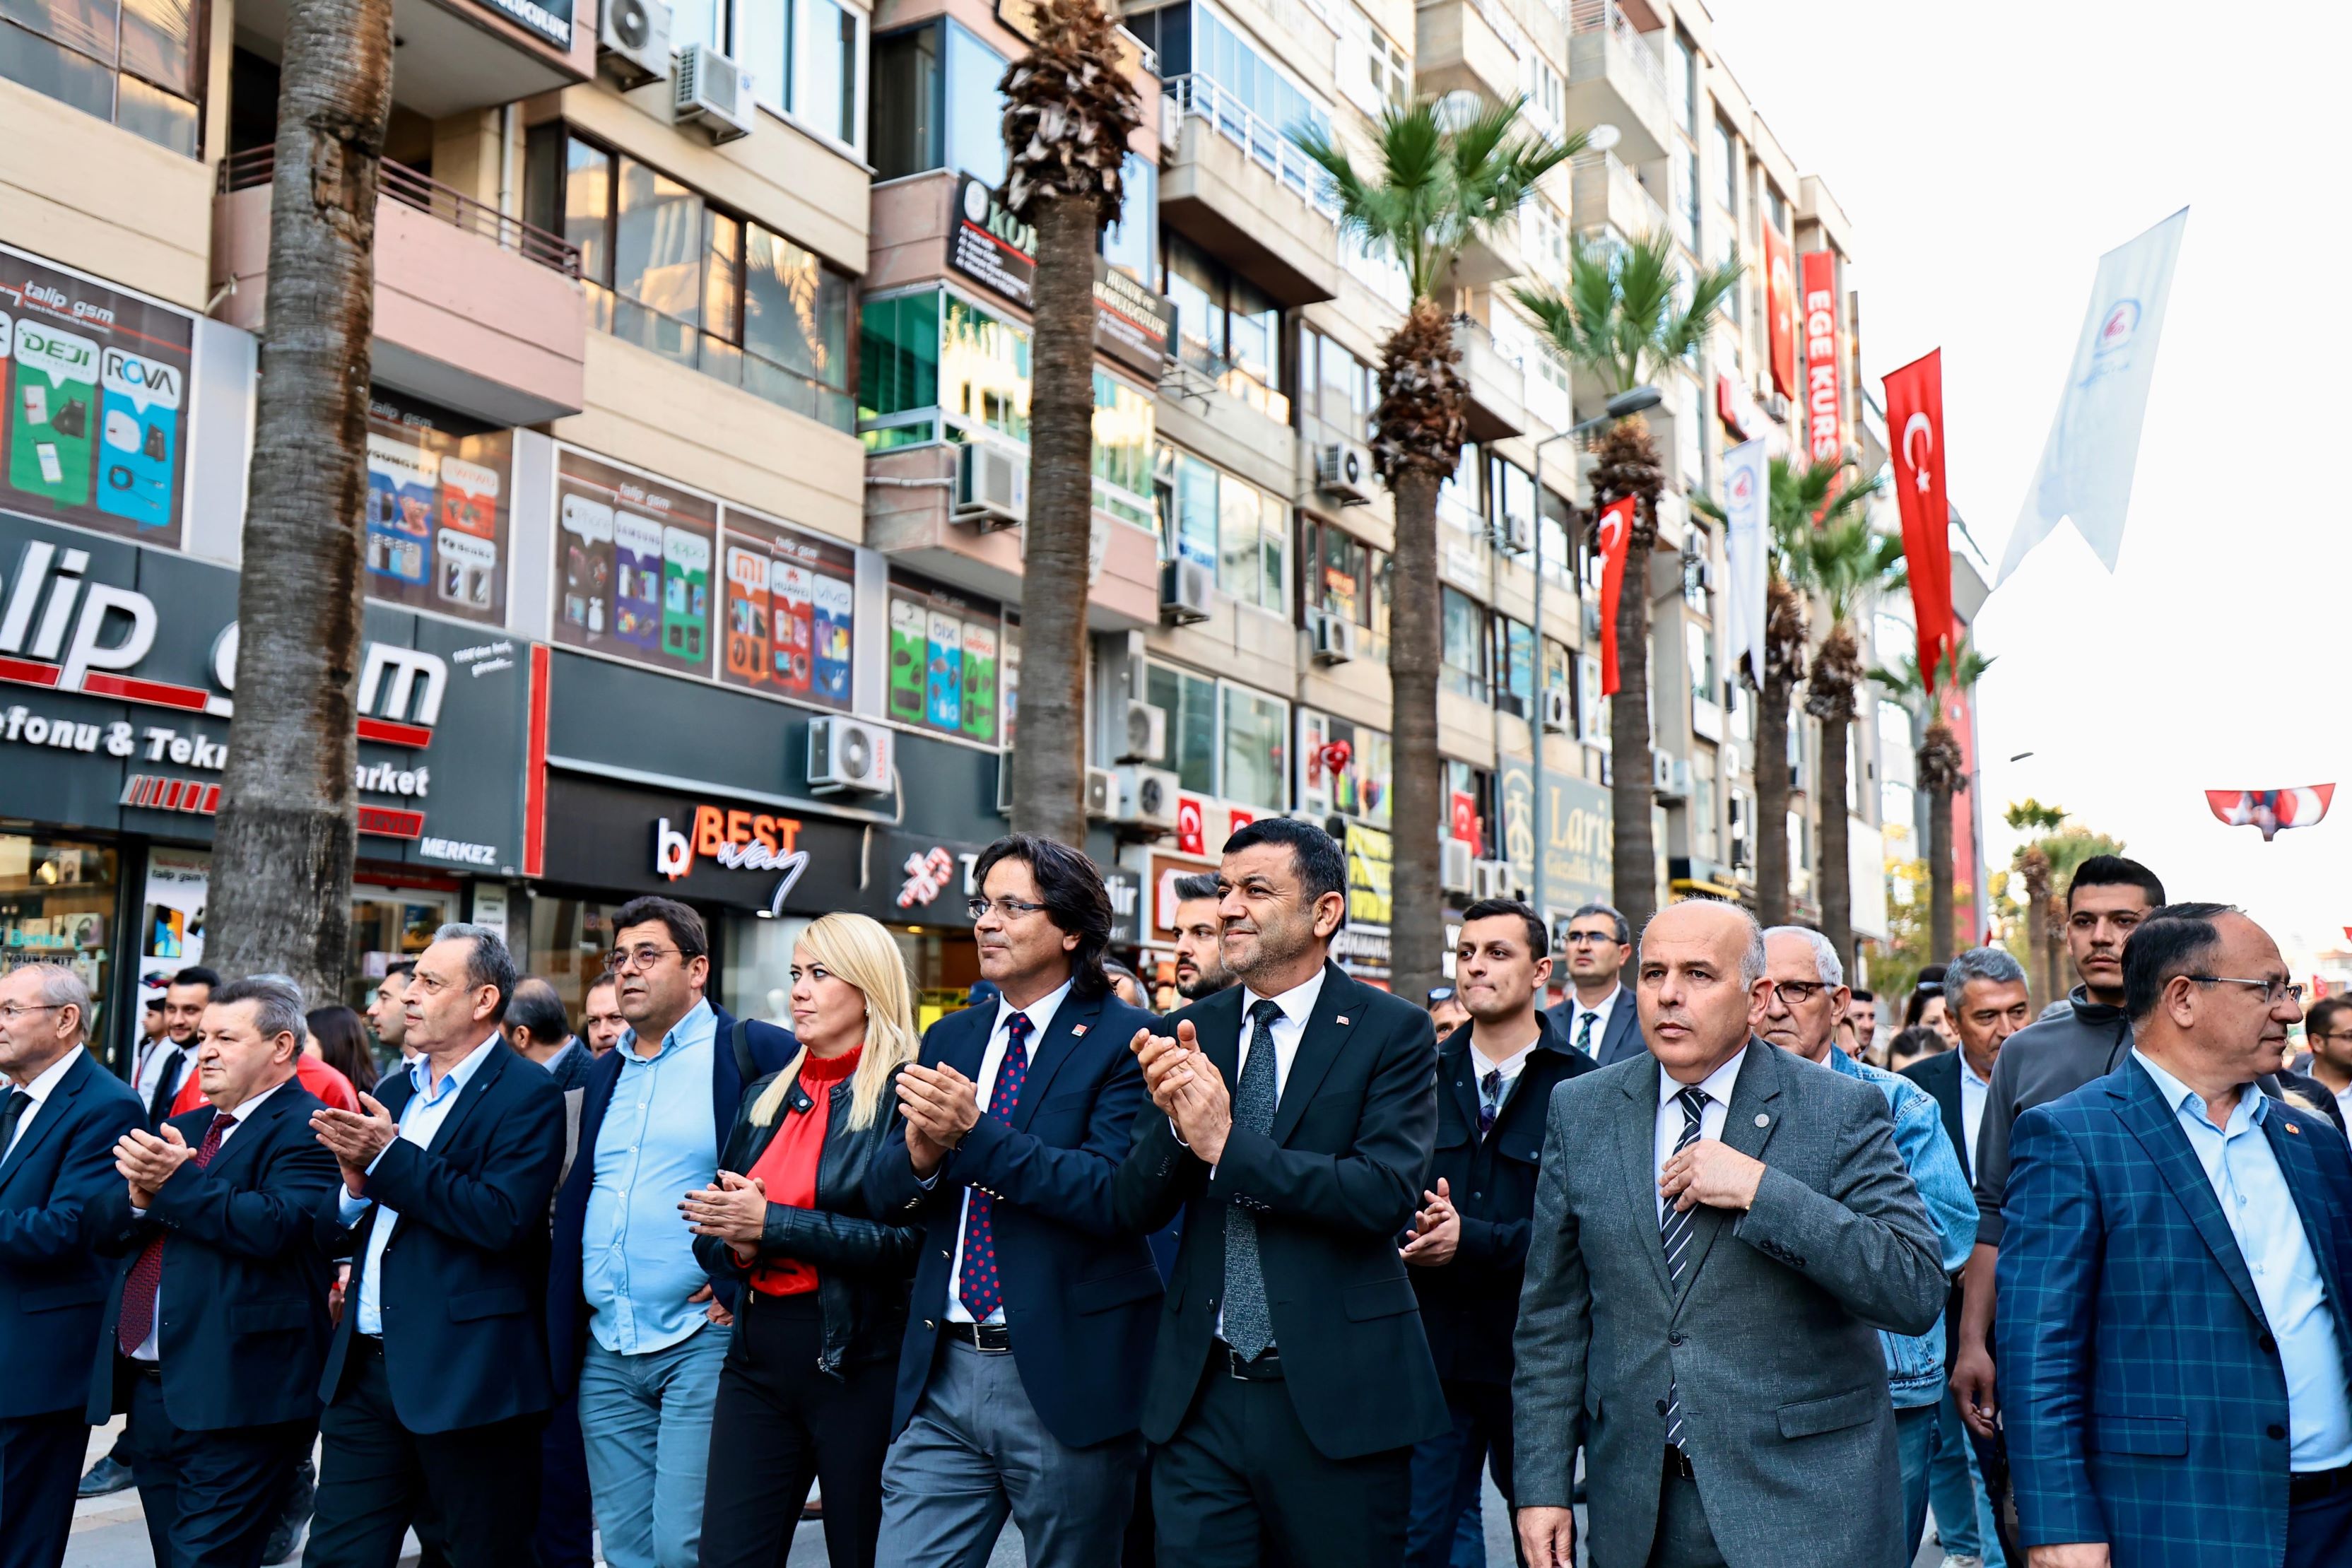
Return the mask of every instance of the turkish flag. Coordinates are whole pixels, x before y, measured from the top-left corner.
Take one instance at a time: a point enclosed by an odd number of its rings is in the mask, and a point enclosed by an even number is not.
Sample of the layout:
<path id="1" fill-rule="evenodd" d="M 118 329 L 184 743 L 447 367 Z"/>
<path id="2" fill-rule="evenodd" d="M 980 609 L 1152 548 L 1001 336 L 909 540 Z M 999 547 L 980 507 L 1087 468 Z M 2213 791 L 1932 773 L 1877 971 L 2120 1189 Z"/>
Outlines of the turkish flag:
<path id="1" fill-rule="evenodd" d="M 1793 256 L 1789 244 L 1767 223 L 1763 231 L 1766 264 L 1769 356 L 1774 390 L 1786 398 L 1798 395 L 1796 294 Z"/>
<path id="2" fill-rule="evenodd" d="M 1601 695 L 1608 697 L 1619 690 L 1618 612 L 1625 573 L 1636 499 L 1629 496 L 1614 502 L 1601 514 L 1597 536 L 1603 556 L 1604 570 L 1601 596 Z"/>
<path id="3" fill-rule="evenodd" d="M 1924 679 L 1932 692 L 1937 668 L 1953 643 L 1952 592 L 1939 352 L 1938 349 L 1885 377 L 1888 432 L 1892 440 L 1895 486 L 1917 635 L 1917 657 Z"/>

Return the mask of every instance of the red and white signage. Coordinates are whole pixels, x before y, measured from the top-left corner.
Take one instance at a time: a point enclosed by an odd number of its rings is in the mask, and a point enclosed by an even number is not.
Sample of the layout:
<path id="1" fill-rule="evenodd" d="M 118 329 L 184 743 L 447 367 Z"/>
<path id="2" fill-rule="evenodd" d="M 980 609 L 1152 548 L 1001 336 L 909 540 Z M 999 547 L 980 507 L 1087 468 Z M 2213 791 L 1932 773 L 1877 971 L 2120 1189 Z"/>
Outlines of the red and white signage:
<path id="1" fill-rule="evenodd" d="M 1767 270 L 1767 302 L 1770 366 L 1774 390 L 1784 397 L 1798 396 L 1796 282 L 1790 243 L 1768 224 L 1763 234 Z"/>
<path id="2" fill-rule="evenodd" d="M 1728 375 L 1718 373 L 1717 382 L 1717 407 L 1718 415 L 1727 429 L 1742 441 L 1765 434 L 1768 423 L 1761 409 L 1744 383 Z"/>
<path id="3" fill-rule="evenodd" d="M 1176 817 L 1176 834 L 1179 852 L 1189 855 L 1204 855 L 1204 812 L 1202 804 L 1197 798 L 1180 795 Z"/>
<path id="4" fill-rule="evenodd" d="M 1953 614 L 1939 349 L 1885 377 L 1888 430 L 1916 632 L 1918 666 L 1930 691 L 1953 640 Z"/>
<path id="5" fill-rule="evenodd" d="M 1613 696 L 1620 685 L 1617 621 L 1625 574 L 1636 499 L 1629 497 L 1621 498 L 1603 510 L 1598 522 L 1598 540 L 1602 553 L 1604 569 L 1601 598 L 1601 695 Z"/>
<path id="6" fill-rule="evenodd" d="M 1804 357 L 1803 404 L 1808 452 L 1814 464 L 1838 462 L 1843 451 L 1844 393 L 1841 362 L 1836 257 L 1831 251 L 1815 251 L 1802 256 L 1802 310 Z"/>
<path id="7" fill-rule="evenodd" d="M 1469 792 L 1452 792 L 1450 799 L 1450 833 L 1454 840 L 1476 845 L 1479 841 L 1478 821 L 1475 798 Z"/>

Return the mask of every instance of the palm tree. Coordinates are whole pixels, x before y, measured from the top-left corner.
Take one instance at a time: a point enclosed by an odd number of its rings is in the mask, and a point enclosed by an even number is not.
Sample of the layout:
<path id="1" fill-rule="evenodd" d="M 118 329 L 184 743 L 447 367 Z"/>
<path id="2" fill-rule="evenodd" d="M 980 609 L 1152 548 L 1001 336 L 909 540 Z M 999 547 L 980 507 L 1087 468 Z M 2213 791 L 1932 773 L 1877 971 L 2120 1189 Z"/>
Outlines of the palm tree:
<path id="1" fill-rule="evenodd" d="M 1971 689 L 1993 660 L 1977 653 L 1964 635 L 1957 635 L 1937 664 L 1935 690 L 1927 691 L 1916 653 L 1909 653 L 1895 668 L 1874 667 L 1868 676 L 1895 699 L 1924 712 L 1928 719 L 1916 749 L 1916 783 L 1929 795 L 1930 948 L 1932 962 L 1948 962 L 1954 953 L 1953 796 L 1967 785 L 1965 755 L 1948 720 L 1945 706 L 1953 692 Z"/>
<path id="2" fill-rule="evenodd" d="M 1748 671 L 1748 685 L 1759 693 L 1756 738 L 1758 915 L 1763 925 L 1773 925 L 1787 922 L 1790 884 L 1787 817 L 1791 789 L 1788 743 L 1791 695 L 1804 674 L 1808 624 L 1803 597 L 1790 583 L 1794 556 L 1804 545 L 1817 521 L 1839 524 L 1860 512 L 1868 494 L 1858 487 L 1836 488 L 1844 467 L 1831 464 L 1797 466 L 1782 456 L 1769 460 L 1768 510 L 1770 543 L 1763 671 Z M 1728 520 L 1721 504 L 1704 492 L 1693 492 L 1693 508 L 1721 524 Z"/>
<path id="3" fill-rule="evenodd" d="M 2026 886 L 2026 929 L 2021 937 L 2034 956 L 2033 967 L 2039 971 L 2040 993 L 2033 1000 L 2037 1008 L 2064 994 L 2058 985 L 2057 948 L 2058 930 L 2053 920 L 2051 904 L 2053 864 L 2049 851 L 2039 838 L 2017 850 L 2013 862 Z M 2021 802 L 2011 802 L 2003 814 L 2011 829 L 2045 835 L 2060 828 L 2068 814 L 2061 808 L 2046 806 L 2031 797 Z"/>
<path id="4" fill-rule="evenodd" d="M 1571 256 L 1567 290 L 1546 284 L 1513 289 L 1563 358 L 1599 378 L 1612 396 L 1627 392 L 1689 359 L 1705 343 L 1717 311 L 1745 270 L 1736 256 L 1683 283 L 1671 237 L 1659 233 L 1621 249 L 1580 241 Z M 1645 420 L 1636 413 L 1614 422 L 1596 444 L 1595 514 L 1627 496 L 1637 498 L 1628 545 L 1628 591 L 1620 597 L 1616 631 L 1621 687 L 1611 702 L 1614 903 L 1637 932 L 1655 910 L 1656 864 L 1651 825 L 1653 771 L 1649 707 L 1649 604 L 1647 563 L 1657 535 L 1657 504 L 1665 478 Z"/>
<path id="5" fill-rule="evenodd" d="M 1009 154 L 1004 203 L 1036 235 L 1032 291 L 1031 507 L 1026 528 L 1023 605 L 1022 743 L 1013 752 L 1013 827 L 1080 847 L 1086 842 L 1085 748 L 1087 611 L 1092 512 L 1094 263 L 1100 230 L 1121 210 L 1121 171 L 1129 134 L 1140 122 L 1139 97 L 1124 70 L 1115 22 L 1098 0 L 1047 0 L 1037 14 L 1033 49 L 1009 68 L 1000 86 L 1008 101 L 1002 125 Z"/>
<path id="6" fill-rule="evenodd" d="M 364 460 L 372 355 L 374 226 L 382 151 L 391 109 L 393 0 L 298 0 L 289 8 L 281 66 L 257 421 L 242 553 L 249 568 L 239 580 L 236 700 L 214 838 L 212 962 L 232 975 L 270 970 L 290 975 L 313 1000 L 340 997 L 349 961 L 350 889 L 356 852 L 356 684 L 361 672 L 362 543 L 368 488 Z"/>
<path id="7" fill-rule="evenodd" d="M 1326 173 L 1346 234 L 1391 256 L 1405 275 L 1412 301 L 1403 321 L 1382 346 L 1373 459 L 1394 500 L 1395 538 L 1390 654 L 1395 771 L 1392 815 L 1398 830 L 1392 853 L 1394 987 L 1401 995 L 1419 995 L 1437 980 L 1444 935 L 1438 825 L 1445 821 L 1437 727 L 1440 618 L 1435 516 L 1439 486 L 1455 472 L 1467 431 L 1466 397 L 1449 309 L 1438 301 L 1465 246 L 1511 221 L 1542 176 L 1583 148 L 1582 132 L 1558 142 L 1517 129 L 1523 99 L 1453 115 L 1433 99 L 1385 110 L 1379 123 L 1374 169 L 1359 172 L 1347 151 L 1326 131 L 1299 127 L 1293 137 Z"/>

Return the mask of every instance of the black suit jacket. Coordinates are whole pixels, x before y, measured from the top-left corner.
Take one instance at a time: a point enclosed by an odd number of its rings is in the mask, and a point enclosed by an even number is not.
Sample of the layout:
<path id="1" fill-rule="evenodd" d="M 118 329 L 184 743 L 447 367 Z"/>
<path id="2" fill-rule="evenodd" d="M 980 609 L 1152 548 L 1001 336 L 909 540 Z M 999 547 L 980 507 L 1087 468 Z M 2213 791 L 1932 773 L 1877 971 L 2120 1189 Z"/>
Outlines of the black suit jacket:
<path id="1" fill-rule="evenodd" d="M 1629 1057 L 1646 1053 L 1647 1047 L 1639 1029 L 1638 1008 L 1633 991 L 1620 982 L 1616 999 L 1591 1059 L 1599 1065 L 1607 1067 Z M 1567 998 L 1546 1011 L 1562 1045 L 1573 1050 L 1577 1005 L 1572 989 Z"/>
<path id="2" fill-rule="evenodd" d="M 319 1378 L 332 1331 L 326 1305 L 333 1268 L 316 1244 L 313 1218 L 341 1184 L 336 1162 L 309 1124 L 322 1103 L 290 1078 L 251 1112 L 205 1169 L 187 1162 L 158 1190 L 144 1218 L 131 1215 L 127 1184 L 118 1176 L 86 1211 L 93 1247 L 117 1260 L 89 1382 L 88 1419 L 98 1425 L 128 1406 L 118 1375 L 117 1330 L 127 1277 L 150 1239 L 167 1236 L 157 1332 L 163 1399 L 173 1425 L 195 1432 L 314 1419 L 320 1408 Z M 201 1145 L 215 1112 L 210 1104 L 170 1121 L 191 1148 Z"/>
<path id="3" fill-rule="evenodd" d="M 86 1404 L 88 1371 L 107 1291 L 106 1269 L 87 1244 L 84 1224 L 86 1208 L 108 1186 L 122 1183 L 114 1167 L 113 1147 L 124 1134 L 145 1124 L 145 1108 L 133 1090 L 108 1072 L 85 1050 L 0 1161 L 0 1421 L 79 1409 Z"/>
<path id="4" fill-rule="evenodd" d="M 866 1195 L 870 1211 L 887 1221 L 924 1229 L 902 1350 L 892 1431 L 906 1428 L 930 1375 L 947 1306 L 966 1187 L 994 1194 L 991 1222 L 1012 1352 L 1024 1388 L 1048 1432 L 1073 1448 L 1094 1444 L 1134 1431 L 1163 1286 L 1140 1228 L 1118 1218 L 1113 1189 L 1140 1109 L 1149 1107 L 1130 1041 L 1154 1019 L 1108 994 L 1084 999 L 1072 991 L 1033 1046 L 1027 1076 L 1009 1125 L 985 1114 L 949 1157 L 928 1190 L 915 1177 L 898 1108 L 867 1170 Z M 946 1062 L 976 1082 L 999 1010 L 993 1003 L 950 1014 L 927 1031 L 919 1058 L 927 1066 Z"/>
<path id="5" fill-rule="evenodd" d="M 1143 1413 L 1143 1432 L 1164 1443 L 1181 1425 L 1211 1354 L 1224 1284 L 1226 1207 L 1243 1204 L 1257 1219 L 1260 1263 L 1287 1392 L 1308 1437 L 1324 1456 L 1342 1459 L 1402 1448 L 1446 1431 L 1449 1419 L 1409 1274 L 1395 1241 L 1416 1210 L 1436 1131 L 1435 1040 L 1425 1011 L 1355 980 L 1327 962 L 1324 981 L 1285 1082 L 1270 1135 L 1235 1130 L 1214 1171 L 1178 1142 L 1165 1116 L 1153 1112 L 1139 1118 L 1139 1134 L 1117 1179 L 1118 1218 L 1126 1228 L 1150 1232 L 1183 1211 L 1184 1234 L 1166 1297 Z M 1236 1083 L 1245 990 L 1238 986 L 1169 1016 L 1157 1033 L 1188 1019 L 1229 1089 Z"/>
<path id="6" fill-rule="evenodd" d="M 1975 1174 L 1969 1156 L 1962 1110 L 1959 1051 L 1956 1047 L 1933 1054 L 1903 1069 L 1901 1073 L 1927 1090 L 1936 1100 L 1941 1112 L 1943 1124 L 1963 1171 L 1973 1184 Z"/>
<path id="7" fill-rule="evenodd" d="M 331 1405 L 341 1385 L 359 1314 L 370 1237 L 384 1206 L 400 1217 L 383 1254 L 380 1293 L 385 1365 L 395 1411 L 407 1431 L 430 1435 L 542 1412 L 552 1406 L 544 1322 L 548 1207 L 563 1154 L 564 1115 L 562 1094 L 547 1073 L 491 1036 L 486 1060 L 461 1091 L 427 1148 L 395 1139 L 366 1177 L 365 1196 L 374 1201 L 352 1226 L 341 1219 L 341 1181 L 318 1210 L 320 1245 L 330 1258 L 350 1258 L 353 1267 L 319 1392 Z M 397 1121 L 415 1092 L 411 1076 L 403 1072 L 378 1085 L 377 1097 Z"/>
<path id="8" fill-rule="evenodd" d="M 1529 1241 L 1540 1158 L 1552 1089 L 1597 1067 L 1591 1059 L 1565 1043 L 1548 1014 L 1538 1014 L 1540 1034 L 1490 1133 L 1480 1137 L 1478 1079 L 1487 1065 L 1471 1048 L 1472 1025 L 1459 1027 L 1439 1048 L 1436 1150 L 1425 1186 L 1432 1191 L 1443 1177 L 1462 1220 L 1455 1257 L 1444 1267 L 1409 1267 L 1439 1377 L 1507 1385 L 1513 1371 L 1511 1343 Z"/>
<path id="9" fill-rule="evenodd" d="M 598 1061 L 591 1052 L 585 1041 L 574 1037 L 567 1048 L 544 1067 L 561 1092 L 584 1088 Z"/>

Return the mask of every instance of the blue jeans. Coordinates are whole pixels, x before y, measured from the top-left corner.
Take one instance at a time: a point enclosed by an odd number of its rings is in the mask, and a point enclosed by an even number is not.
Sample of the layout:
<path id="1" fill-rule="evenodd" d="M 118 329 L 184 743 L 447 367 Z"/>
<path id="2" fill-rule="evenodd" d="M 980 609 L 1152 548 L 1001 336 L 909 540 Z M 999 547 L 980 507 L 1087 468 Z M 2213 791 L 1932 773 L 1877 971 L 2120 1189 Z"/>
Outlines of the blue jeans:
<path id="1" fill-rule="evenodd" d="M 610 1568 L 697 1568 L 712 1413 L 730 1331 L 708 1324 L 673 1347 L 626 1356 L 608 1350 L 590 1337 L 579 1381 L 577 1406 L 604 1556 Z"/>
<path id="2" fill-rule="evenodd" d="M 1938 1406 L 1930 1405 L 1896 1408 L 1895 1412 L 1906 1521 L 1905 1548 L 1897 1568 L 1909 1564 L 1916 1557 L 1925 1524 L 1928 1500 L 1928 1476 L 1935 1448 Z"/>
<path id="3" fill-rule="evenodd" d="M 1948 1387 L 1938 1406 L 1936 1448 L 1929 1471 L 1929 1492 L 1942 1547 L 1948 1555 L 1980 1555 L 1987 1568 L 2006 1568 L 2005 1557 L 1991 1521 L 1989 1500 L 1976 1466 L 1974 1448 L 1958 1412 L 1955 1397 Z"/>

